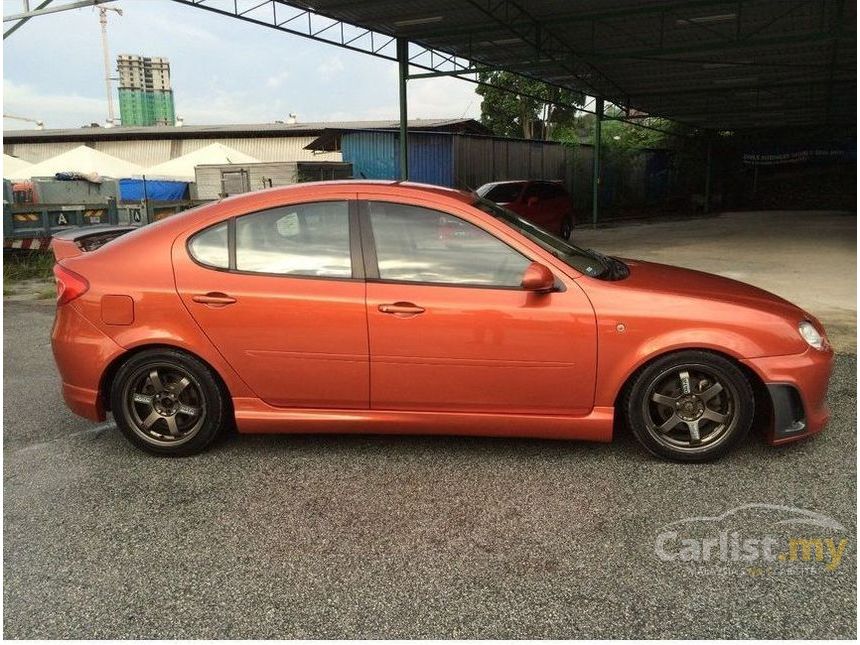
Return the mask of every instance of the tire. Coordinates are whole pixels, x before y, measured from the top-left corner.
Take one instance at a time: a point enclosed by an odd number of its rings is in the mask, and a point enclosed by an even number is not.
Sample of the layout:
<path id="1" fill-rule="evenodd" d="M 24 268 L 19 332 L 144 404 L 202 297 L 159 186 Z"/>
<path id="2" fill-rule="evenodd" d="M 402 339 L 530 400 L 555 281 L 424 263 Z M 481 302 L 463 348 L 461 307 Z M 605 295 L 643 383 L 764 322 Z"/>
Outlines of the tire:
<path id="1" fill-rule="evenodd" d="M 196 454 L 207 448 L 228 423 L 229 397 L 211 369 L 195 357 L 181 351 L 170 349 L 145 350 L 130 357 L 117 371 L 111 387 L 110 398 L 114 419 L 125 437 L 135 446 L 152 454 L 178 457 Z"/>
<path id="2" fill-rule="evenodd" d="M 623 399 L 623 411 L 627 425 L 644 448 L 654 455 L 678 462 L 703 462 L 715 460 L 735 448 L 748 434 L 754 418 L 755 400 L 750 382 L 738 366 L 722 356 L 704 351 L 684 351 L 665 356 L 648 365 L 635 376 Z"/>
<path id="3" fill-rule="evenodd" d="M 567 241 L 571 241 L 573 236 L 573 232 L 574 224 L 572 215 L 567 215 L 564 219 L 562 223 L 560 234 L 561 238 Z"/>

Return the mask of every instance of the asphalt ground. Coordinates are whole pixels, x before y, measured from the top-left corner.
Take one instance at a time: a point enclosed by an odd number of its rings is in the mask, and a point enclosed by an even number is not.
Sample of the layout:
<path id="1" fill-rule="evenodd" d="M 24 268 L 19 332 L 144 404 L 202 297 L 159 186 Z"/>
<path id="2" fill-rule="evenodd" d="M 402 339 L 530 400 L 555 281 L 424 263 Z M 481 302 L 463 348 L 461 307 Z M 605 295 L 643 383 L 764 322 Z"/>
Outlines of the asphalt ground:
<path id="1" fill-rule="evenodd" d="M 183 460 L 157 459 L 133 449 L 111 424 L 96 425 L 73 416 L 62 404 L 49 346 L 52 307 L 36 303 L 6 302 L 4 324 L 4 634 L 5 638 L 478 637 L 671 637 L 854 638 L 856 633 L 856 357 L 840 354 L 829 392 L 834 420 L 821 436 L 792 446 L 769 448 L 756 434 L 721 462 L 698 466 L 664 463 L 646 455 L 624 434 L 610 444 L 464 438 L 352 436 L 233 436 L 205 454 Z M 787 575 L 784 562 L 767 569 L 724 569 L 661 561 L 655 554 L 655 539 L 665 524 L 690 516 L 716 515 L 748 502 L 784 505 L 823 513 L 841 524 L 848 544 L 839 566 L 829 573 L 816 563 L 803 575 Z"/>

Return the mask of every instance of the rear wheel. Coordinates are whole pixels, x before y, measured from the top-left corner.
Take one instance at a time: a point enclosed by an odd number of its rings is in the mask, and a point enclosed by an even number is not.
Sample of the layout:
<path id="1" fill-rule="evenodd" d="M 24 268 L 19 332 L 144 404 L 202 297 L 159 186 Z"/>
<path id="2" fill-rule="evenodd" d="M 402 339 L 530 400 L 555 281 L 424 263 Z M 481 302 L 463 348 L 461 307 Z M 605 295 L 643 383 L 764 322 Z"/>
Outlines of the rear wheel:
<path id="1" fill-rule="evenodd" d="M 653 454 L 677 461 L 700 462 L 716 459 L 734 448 L 748 433 L 754 416 L 754 395 L 749 382 L 741 370 L 729 360 L 718 355 L 700 351 L 686 351 L 666 356 L 652 363 L 637 376 L 629 390 L 624 405 L 627 423 L 640 443 Z"/>
<path id="2" fill-rule="evenodd" d="M 117 425 L 129 441 L 139 448 L 158 455 L 183 456 L 198 453 L 207 447 L 226 424 L 226 397 L 210 369 L 196 358 L 176 350 L 164 349 L 145 351 L 134 355 L 119 368 L 111 388 L 111 405 Z"/>

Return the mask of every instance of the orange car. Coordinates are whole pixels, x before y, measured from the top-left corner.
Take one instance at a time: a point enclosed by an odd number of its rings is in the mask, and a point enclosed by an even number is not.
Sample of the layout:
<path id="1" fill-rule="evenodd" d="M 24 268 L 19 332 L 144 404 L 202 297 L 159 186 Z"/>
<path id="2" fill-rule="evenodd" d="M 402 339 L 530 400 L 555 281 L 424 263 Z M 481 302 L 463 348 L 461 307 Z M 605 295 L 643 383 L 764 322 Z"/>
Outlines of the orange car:
<path id="1" fill-rule="evenodd" d="M 53 242 L 59 301 L 51 340 L 67 404 L 76 414 L 102 421 L 109 410 L 130 442 L 155 454 L 186 455 L 201 451 L 228 425 L 242 432 L 350 432 L 456 434 L 610 441 L 618 414 L 649 452 L 679 461 L 704 461 L 721 455 L 738 444 L 754 423 L 765 427 L 770 443 L 785 443 L 821 431 L 828 418 L 825 397 L 833 356 L 819 321 L 796 306 L 752 286 L 700 272 L 632 260 L 620 260 L 575 247 L 497 205 L 470 194 L 418 184 L 362 181 L 306 184 L 246 194 L 194 209 L 126 234 L 97 248 L 87 238 L 106 235 L 101 228 L 63 234 Z"/>

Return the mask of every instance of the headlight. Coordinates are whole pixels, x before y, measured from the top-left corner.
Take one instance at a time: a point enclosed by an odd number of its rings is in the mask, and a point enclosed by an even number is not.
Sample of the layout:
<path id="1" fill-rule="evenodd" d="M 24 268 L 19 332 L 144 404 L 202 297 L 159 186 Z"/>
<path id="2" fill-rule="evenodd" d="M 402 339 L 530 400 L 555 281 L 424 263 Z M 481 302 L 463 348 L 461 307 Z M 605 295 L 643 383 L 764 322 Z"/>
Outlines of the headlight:
<path id="1" fill-rule="evenodd" d="M 798 326 L 798 331 L 805 341 L 812 347 L 821 351 L 824 347 L 824 339 L 822 336 L 809 321 L 801 321 Z"/>

